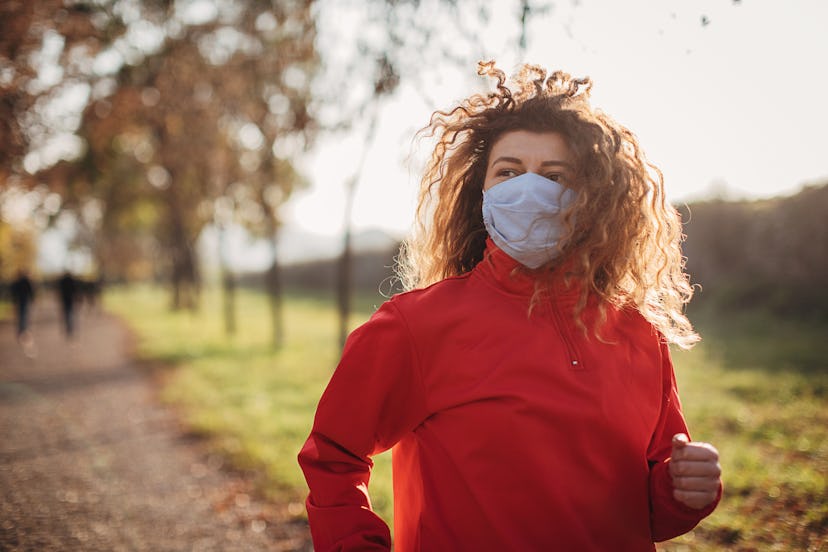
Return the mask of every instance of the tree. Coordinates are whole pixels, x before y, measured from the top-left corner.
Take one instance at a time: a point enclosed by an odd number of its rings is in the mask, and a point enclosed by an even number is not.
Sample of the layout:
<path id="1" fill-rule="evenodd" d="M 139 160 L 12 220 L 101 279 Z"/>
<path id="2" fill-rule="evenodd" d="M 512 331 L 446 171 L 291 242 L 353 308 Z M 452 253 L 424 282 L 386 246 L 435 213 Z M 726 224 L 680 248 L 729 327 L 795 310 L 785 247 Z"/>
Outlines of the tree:
<path id="1" fill-rule="evenodd" d="M 314 127 L 308 111 L 307 85 L 316 63 L 313 47 L 313 25 L 306 2 L 302 10 L 298 4 L 283 2 L 271 6 L 251 1 L 247 7 L 222 21 L 190 26 L 176 40 L 167 40 L 166 46 L 139 66 L 125 69 L 119 74 L 120 89 L 140 91 L 141 103 L 133 102 L 129 125 L 118 124 L 114 128 L 131 128 L 134 135 L 139 135 L 142 171 L 156 189 L 166 214 L 161 221 L 160 243 L 169 254 L 175 304 L 192 304 L 191 294 L 177 291 L 198 287 L 193 243 L 206 224 L 216 221 L 214 214 L 217 200 L 232 211 L 230 218 L 260 232 L 266 227 L 275 234 L 279 226 L 276 211 L 298 181 L 293 170 L 276 170 L 291 163 L 282 156 L 283 143 L 291 141 L 308 144 Z M 92 105 L 87 112 L 90 132 L 94 132 L 98 111 Z M 104 118 L 111 117 L 112 110 L 104 109 Z"/>
<path id="2" fill-rule="evenodd" d="M 828 308 L 828 294 L 825 290 L 823 274 L 828 267 L 828 226 L 824 213 L 828 205 L 828 182 L 805 188 L 792 197 L 750 201 L 709 200 L 681 207 L 682 217 L 686 222 L 687 239 L 684 245 L 688 271 L 694 282 L 702 285 L 698 300 L 733 309 L 765 308 L 777 314 L 808 318 L 824 318 Z"/>
<path id="3" fill-rule="evenodd" d="M 383 101 L 404 86 L 416 91 L 428 105 L 437 107 L 425 83 L 441 80 L 432 73 L 436 68 L 446 72 L 446 65 L 465 72 L 470 69 L 469 52 L 478 52 L 482 56 L 485 51 L 483 30 L 492 16 L 492 3 L 481 0 L 374 0 L 360 4 L 359 12 L 347 14 L 357 18 L 358 37 L 341 36 L 341 28 L 330 29 L 322 23 L 323 32 L 328 41 L 344 44 L 351 43 L 356 47 L 351 50 L 339 47 L 330 56 L 323 80 L 332 85 L 329 90 L 319 90 L 320 102 L 338 106 L 335 113 L 321 109 L 320 117 L 327 129 L 356 128 L 364 132 L 363 151 L 353 172 L 343 182 L 346 192 L 343 237 L 336 285 L 340 344 L 344 344 L 347 335 L 350 310 L 351 276 L 353 255 L 351 242 L 352 230 L 351 209 L 362 174 L 366 153 L 373 143 L 382 113 Z M 513 21 L 519 29 L 518 50 L 524 49 L 528 40 L 527 26 L 531 17 L 548 9 L 546 4 L 532 5 L 526 0 L 516 0 L 512 8 Z M 320 13 L 328 3 L 322 0 Z"/>
<path id="4" fill-rule="evenodd" d="M 313 141 L 314 121 L 309 109 L 309 86 L 318 62 L 314 47 L 315 32 L 310 0 L 236 1 L 220 0 L 192 5 L 161 0 L 137 3 L 126 0 L 64 3 L 56 1 L 3 3 L 1 51 L 10 61 L 3 65 L 3 136 L 0 152 L 16 181 L 27 187 L 40 180 L 63 196 L 62 208 L 77 214 L 90 213 L 87 233 L 102 269 L 123 276 L 130 273 L 111 258 L 135 265 L 154 257 L 153 273 L 167 273 L 173 285 L 173 306 L 194 306 L 199 286 L 194 241 L 205 225 L 215 222 L 214 209 L 219 200 L 232 206 L 232 219 L 260 233 L 268 233 L 275 245 L 279 224 L 278 209 L 301 179 L 292 166 L 293 156 Z M 89 102 L 81 117 L 61 125 L 49 120 L 49 108 L 59 91 L 71 85 L 84 87 Z M 82 145 L 63 164 L 46 150 L 51 136 L 76 132 Z M 50 60 L 44 61 L 49 44 L 57 44 Z M 126 251 L 138 254 L 124 259 L 111 254 Z M 42 76 L 51 70 L 56 76 L 50 81 Z"/>

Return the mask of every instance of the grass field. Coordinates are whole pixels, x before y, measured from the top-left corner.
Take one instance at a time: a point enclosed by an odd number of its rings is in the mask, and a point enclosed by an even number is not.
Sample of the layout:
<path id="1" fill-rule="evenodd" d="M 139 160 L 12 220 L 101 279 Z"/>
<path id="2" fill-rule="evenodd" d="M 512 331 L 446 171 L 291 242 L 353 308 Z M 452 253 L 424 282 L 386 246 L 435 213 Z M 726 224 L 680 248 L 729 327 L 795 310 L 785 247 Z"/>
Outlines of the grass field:
<path id="1" fill-rule="evenodd" d="M 0 301 L 0 320 L 11 318 L 13 315 L 13 308 L 11 302 L 4 301 Z"/>
<path id="2" fill-rule="evenodd" d="M 767 316 L 722 317 L 700 311 L 696 319 L 705 340 L 691 352 L 675 352 L 674 358 L 686 416 L 695 439 L 713 442 L 720 450 L 726 488 L 724 500 L 715 513 L 693 532 L 659 547 L 669 551 L 769 550 L 828 550 L 828 501 L 825 494 L 828 469 L 828 339 L 828 327 L 782 322 Z M 163 398 L 177 407 L 193 432 L 207 437 L 213 447 L 238 467 L 258 473 L 261 491 L 275 500 L 292 502 L 298 516 L 307 490 L 295 457 L 310 429 L 316 403 L 338 359 L 335 315 L 330 298 L 293 294 L 285 301 L 286 341 L 278 352 L 270 346 L 270 322 L 263 296 L 241 291 L 238 302 L 238 335 L 225 337 L 218 293 L 206 293 L 198 313 L 168 311 L 166 295 L 153 287 L 110 290 L 105 305 L 126 319 L 139 336 L 137 354 L 147 362 L 163 366 Z M 370 488 L 376 510 L 391 522 L 390 460 L 387 454 L 379 457 Z M 360 297 L 351 326 L 364 321 L 382 297 Z"/>

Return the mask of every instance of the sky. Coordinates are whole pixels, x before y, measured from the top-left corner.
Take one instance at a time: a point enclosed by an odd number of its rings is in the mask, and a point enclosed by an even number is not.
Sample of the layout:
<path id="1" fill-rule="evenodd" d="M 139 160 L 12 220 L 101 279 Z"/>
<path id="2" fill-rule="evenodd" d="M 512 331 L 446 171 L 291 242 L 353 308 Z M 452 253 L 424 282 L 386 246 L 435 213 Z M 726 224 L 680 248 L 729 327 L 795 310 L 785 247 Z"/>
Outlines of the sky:
<path id="1" fill-rule="evenodd" d="M 356 229 L 378 228 L 402 237 L 411 225 L 421 164 L 410 161 L 429 153 L 412 149 L 414 133 L 426 124 L 432 111 L 449 107 L 488 83 L 476 75 L 476 61 L 494 58 L 507 73 L 522 60 L 593 79 L 592 103 L 635 132 L 649 159 L 663 171 L 668 198 L 675 203 L 715 196 L 733 199 L 770 197 L 793 194 L 804 185 L 828 180 L 828 146 L 825 130 L 828 125 L 828 74 L 823 68 L 828 55 L 828 2 L 821 0 L 740 0 L 628 0 L 572 0 L 555 2 L 553 8 L 531 22 L 525 56 L 518 53 L 515 13 L 495 12 L 480 51 L 461 52 L 468 60 L 468 75 L 459 75 L 454 67 L 433 67 L 428 99 L 404 86 L 383 105 L 377 137 L 369 147 L 351 218 Z M 355 173 L 364 135 L 358 133 L 321 139 L 302 165 L 312 186 L 294 196 L 285 212 L 288 228 L 328 235 L 340 233 L 343 227 L 344 182 Z"/>

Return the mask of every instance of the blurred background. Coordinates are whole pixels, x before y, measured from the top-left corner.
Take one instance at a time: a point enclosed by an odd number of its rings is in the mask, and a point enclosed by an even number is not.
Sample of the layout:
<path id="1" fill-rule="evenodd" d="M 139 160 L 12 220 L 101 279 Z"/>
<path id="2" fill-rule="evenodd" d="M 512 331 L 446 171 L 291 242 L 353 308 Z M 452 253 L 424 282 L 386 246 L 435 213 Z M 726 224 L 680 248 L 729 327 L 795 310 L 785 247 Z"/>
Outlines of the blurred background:
<path id="1" fill-rule="evenodd" d="M 724 450 L 733 497 L 707 525 L 665 549 L 816 549 L 826 543 L 826 332 L 828 328 L 828 143 L 828 79 L 826 75 L 828 4 L 817 0 L 705 0 L 701 1 L 519 0 L 3 0 L 0 4 L 0 275 L 6 300 L 13 296 L 11 281 L 26 272 L 36 289 L 60 291 L 60 277 L 71 274 L 77 295 L 123 317 L 140 340 L 135 355 L 171 366 L 162 397 L 181 408 L 186 422 L 235 465 L 268 472 L 260 491 L 273 500 L 301 504 L 304 486 L 293 459 L 310 426 L 313 410 L 347 333 L 395 290 L 393 259 L 412 222 L 418 177 L 429 143 L 413 139 L 434 112 L 491 85 L 476 75 L 476 61 L 494 59 L 507 73 L 522 60 L 594 79 L 593 103 L 634 131 L 651 161 L 663 171 L 669 197 L 685 220 L 687 268 L 698 291 L 689 312 L 706 341 L 692 352 L 676 354 L 691 427 Z M 379 460 L 375 503 L 386 518 L 391 517 L 386 462 Z M 7 303 L 0 316 L 14 318 Z"/>

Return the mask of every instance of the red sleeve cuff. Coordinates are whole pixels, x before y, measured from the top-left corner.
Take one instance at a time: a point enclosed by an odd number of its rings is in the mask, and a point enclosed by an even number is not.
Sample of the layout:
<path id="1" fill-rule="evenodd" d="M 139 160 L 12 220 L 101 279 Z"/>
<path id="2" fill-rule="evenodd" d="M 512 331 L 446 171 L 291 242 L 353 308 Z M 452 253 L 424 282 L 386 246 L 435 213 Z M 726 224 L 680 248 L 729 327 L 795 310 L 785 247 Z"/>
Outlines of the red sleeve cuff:
<path id="1" fill-rule="evenodd" d="M 310 525 L 314 548 L 317 552 L 338 552 L 361 551 L 372 552 L 389 551 L 391 547 L 391 538 L 389 529 L 383 520 L 368 508 L 349 505 L 326 507 L 315 506 L 310 496 L 306 502 L 309 519 L 314 520 Z"/>

